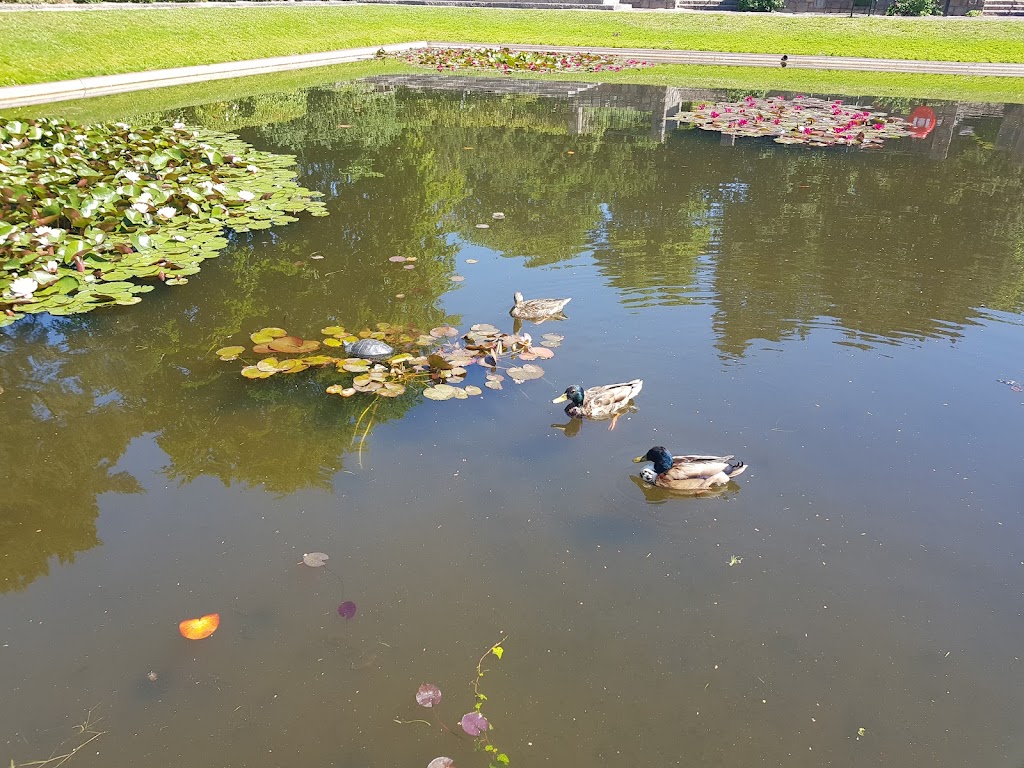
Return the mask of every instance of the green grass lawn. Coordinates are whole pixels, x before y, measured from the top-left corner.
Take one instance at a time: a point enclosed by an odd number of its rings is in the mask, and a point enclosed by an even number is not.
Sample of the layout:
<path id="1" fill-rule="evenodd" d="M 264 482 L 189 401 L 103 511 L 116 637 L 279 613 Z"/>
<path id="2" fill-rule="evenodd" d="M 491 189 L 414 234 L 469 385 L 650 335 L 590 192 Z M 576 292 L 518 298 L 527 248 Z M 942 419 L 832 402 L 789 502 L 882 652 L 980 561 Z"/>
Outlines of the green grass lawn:
<path id="1" fill-rule="evenodd" d="M 570 44 L 891 58 L 1024 63 L 1024 22 L 967 19 L 772 15 L 764 14 L 687 14 L 537 11 L 373 6 L 337 7 L 210 8 L 187 6 L 169 9 L 136 9 L 72 12 L 21 11 L 0 13 L 0 86 L 117 73 L 427 39 L 496 43 Z"/>

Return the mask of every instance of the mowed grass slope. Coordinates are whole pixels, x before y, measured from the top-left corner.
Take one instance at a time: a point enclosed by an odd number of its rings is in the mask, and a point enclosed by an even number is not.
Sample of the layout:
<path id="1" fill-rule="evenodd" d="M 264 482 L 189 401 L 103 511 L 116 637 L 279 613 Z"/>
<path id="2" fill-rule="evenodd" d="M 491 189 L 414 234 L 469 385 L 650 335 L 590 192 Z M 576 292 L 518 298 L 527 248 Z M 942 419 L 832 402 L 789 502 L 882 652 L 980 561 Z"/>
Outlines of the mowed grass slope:
<path id="1" fill-rule="evenodd" d="M 700 14 L 534 11 L 386 6 L 320 7 L 184 7 L 89 11 L 15 11 L 0 13 L 0 85 L 33 83 L 100 75 L 421 40 L 606 46 L 934 60 L 1024 63 L 1024 22 L 965 19 L 822 16 L 793 16 L 774 14 Z"/>

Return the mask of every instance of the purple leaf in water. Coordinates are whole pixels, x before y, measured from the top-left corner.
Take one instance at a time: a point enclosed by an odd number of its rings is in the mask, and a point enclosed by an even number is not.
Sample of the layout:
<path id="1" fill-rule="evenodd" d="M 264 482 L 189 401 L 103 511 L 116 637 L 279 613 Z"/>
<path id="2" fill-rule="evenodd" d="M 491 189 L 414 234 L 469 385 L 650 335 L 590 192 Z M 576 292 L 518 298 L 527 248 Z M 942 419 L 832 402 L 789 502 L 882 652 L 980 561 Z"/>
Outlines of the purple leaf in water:
<path id="1" fill-rule="evenodd" d="M 464 731 L 471 736 L 477 736 L 489 729 L 489 724 L 486 718 L 478 711 L 472 711 L 463 716 L 460 723 Z"/>
<path id="2" fill-rule="evenodd" d="M 351 601 L 345 601 L 338 606 L 338 612 L 340 616 L 346 619 L 350 619 L 355 616 L 357 608 L 355 603 Z"/>
<path id="3" fill-rule="evenodd" d="M 436 685 L 424 683 L 419 688 L 416 694 L 416 700 L 419 705 L 428 708 L 430 708 L 440 703 L 442 698 L 442 694 L 440 690 Z"/>
<path id="4" fill-rule="evenodd" d="M 455 763 L 451 758 L 442 756 L 434 759 L 428 764 L 427 768 L 455 768 Z"/>

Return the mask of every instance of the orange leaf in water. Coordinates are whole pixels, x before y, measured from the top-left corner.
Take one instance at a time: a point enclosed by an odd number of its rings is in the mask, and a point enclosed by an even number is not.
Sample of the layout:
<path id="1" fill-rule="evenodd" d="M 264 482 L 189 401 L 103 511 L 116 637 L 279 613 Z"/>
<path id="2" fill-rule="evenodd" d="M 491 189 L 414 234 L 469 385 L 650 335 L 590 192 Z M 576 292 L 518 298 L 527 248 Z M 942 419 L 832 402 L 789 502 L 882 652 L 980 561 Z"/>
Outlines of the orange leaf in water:
<path id="1" fill-rule="evenodd" d="M 198 640 L 206 638 L 213 634 L 219 626 L 220 618 L 219 614 L 214 613 L 195 619 L 187 619 L 179 623 L 179 630 L 182 636 L 191 640 Z"/>

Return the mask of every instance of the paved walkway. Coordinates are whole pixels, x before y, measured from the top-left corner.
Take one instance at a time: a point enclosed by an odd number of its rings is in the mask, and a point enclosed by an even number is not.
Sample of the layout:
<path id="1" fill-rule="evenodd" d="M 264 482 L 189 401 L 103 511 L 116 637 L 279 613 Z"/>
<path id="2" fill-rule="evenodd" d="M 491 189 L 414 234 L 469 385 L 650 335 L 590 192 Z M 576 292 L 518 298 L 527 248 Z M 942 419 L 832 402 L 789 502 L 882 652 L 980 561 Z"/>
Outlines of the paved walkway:
<path id="1" fill-rule="evenodd" d="M 365 47 L 318 53 L 140 72 L 0 88 L 0 108 L 45 103 L 147 89 L 365 60 L 373 58 L 379 47 Z M 509 49 L 569 52 L 589 52 L 644 60 L 656 63 L 759 67 L 785 67 L 792 68 L 1010 77 L 1024 77 L 1024 64 L 950 62 L 842 57 L 731 53 L 696 51 L 588 47 L 508 45 Z M 389 53 L 399 53 L 410 49 L 430 46 L 451 47 L 479 47 L 483 44 L 424 41 L 381 46 Z M 488 43 L 486 47 L 502 47 Z"/>

